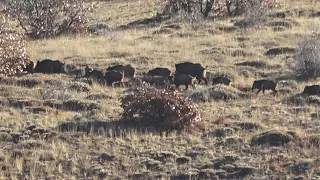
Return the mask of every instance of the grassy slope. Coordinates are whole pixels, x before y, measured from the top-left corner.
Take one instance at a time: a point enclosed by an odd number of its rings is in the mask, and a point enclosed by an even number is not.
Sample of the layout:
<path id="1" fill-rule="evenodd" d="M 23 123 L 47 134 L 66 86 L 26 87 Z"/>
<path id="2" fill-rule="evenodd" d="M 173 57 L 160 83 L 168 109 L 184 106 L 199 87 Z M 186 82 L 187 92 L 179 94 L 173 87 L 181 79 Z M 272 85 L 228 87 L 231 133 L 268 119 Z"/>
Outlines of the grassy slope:
<path id="1" fill-rule="evenodd" d="M 300 174 L 306 178 L 316 177 L 319 152 L 317 147 L 308 148 L 294 144 L 278 148 L 250 146 L 250 140 L 255 135 L 267 130 L 293 130 L 302 138 L 310 134 L 319 133 L 318 121 L 310 117 L 312 113 L 319 113 L 319 107 L 311 105 L 301 107 L 282 103 L 284 99 L 290 95 L 280 95 L 276 97 L 259 95 L 248 99 L 199 103 L 199 107 L 204 118 L 202 129 L 183 136 L 173 133 L 164 138 L 152 133 L 139 133 L 133 128 L 124 136 L 113 138 L 106 135 L 114 133 L 112 129 L 105 131 L 98 128 L 87 133 L 78 132 L 74 129 L 67 132 L 51 132 L 51 128 L 57 127 L 60 123 L 72 121 L 78 123 L 88 119 L 109 127 L 113 125 L 110 121 L 119 119 L 120 108 L 118 100 L 124 89 L 96 86 L 88 87 L 89 92 L 77 92 L 69 88 L 75 84 L 79 87 L 87 87 L 85 83 L 75 83 L 72 78 L 62 75 L 43 75 L 38 74 L 15 78 L 1 78 L 1 103 L 5 105 L 0 112 L 0 166 L 3 170 L 0 174 L 0 179 L 10 178 L 14 179 L 44 177 L 63 179 L 75 179 L 91 177 L 120 178 L 134 178 L 128 175 L 134 174 L 142 179 L 160 177 L 167 179 L 174 174 L 190 174 L 202 171 L 208 175 L 215 173 L 211 162 L 218 157 L 229 155 L 239 157 L 235 164 L 256 168 L 254 173 L 248 178 L 269 179 L 273 176 L 282 178 L 286 175 L 292 177 Z M 67 64 L 90 64 L 97 68 L 103 69 L 114 62 L 131 63 L 141 72 L 160 66 L 168 67 L 173 70 L 175 63 L 186 60 L 208 65 L 211 73 L 223 72 L 232 75 L 237 87 L 250 87 L 254 79 L 260 78 L 259 74 L 266 74 L 273 79 L 273 73 L 281 71 L 281 68 L 270 68 L 262 69 L 238 67 L 234 63 L 251 60 L 261 60 L 270 65 L 283 65 L 286 55 L 268 57 L 264 55 L 267 49 L 273 47 L 295 47 L 299 37 L 310 32 L 310 27 L 319 25 L 319 18 L 289 16 L 288 18 L 300 24 L 292 28 L 277 32 L 269 28 L 243 30 L 239 29 L 229 32 L 217 30 L 219 27 L 232 26 L 231 19 L 202 22 L 198 30 L 192 29 L 188 23 L 179 23 L 176 19 L 164 23 L 169 24 L 178 24 L 183 28 L 168 34 L 153 35 L 154 30 L 159 30 L 163 24 L 158 27 L 120 31 L 114 31 L 102 36 L 61 37 L 56 39 L 30 42 L 28 48 L 34 61 L 47 58 L 60 59 Z M 141 1 L 102 1 L 97 4 L 97 12 L 92 15 L 93 22 L 106 23 L 112 27 L 125 24 L 132 21 L 152 16 L 158 8 L 158 2 L 149 0 L 146 4 Z M 220 117 L 232 122 L 239 121 L 248 122 L 262 126 L 260 130 L 241 130 L 225 137 L 202 137 L 203 133 L 225 127 L 214 123 Z M 77 112 L 67 109 L 44 106 L 49 102 L 59 104 L 68 102 L 69 98 L 85 105 L 94 104 L 100 106 L 100 111 L 83 111 Z M 320 7 L 318 3 L 283 0 L 282 5 L 277 11 L 291 11 L 296 8 L 304 9 Z M 288 167 L 299 162 L 308 162 L 312 167 L 300 173 L 295 173 Z M 199 52 L 210 48 L 220 48 L 227 53 L 203 54 Z M 90 94 L 100 94 L 111 96 L 104 99 L 92 100 L 85 98 Z M 305 84 L 320 83 L 318 82 L 301 82 L 291 94 L 301 93 Z M 31 103 L 31 107 L 43 108 L 41 113 L 32 113 L 30 108 L 22 106 L 23 102 Z M 35 81 L 38 85 L 28 88 L 18 83 L 18 81 Z M 20 133 L 29 124 L 35 124 L 39 129 Z M 232 52 L 241 50 L 249 55 L 243 56 L 232 56 Z M 189 160 L 180 166 L 176 161 L 179 156 Z M 21 140 L 14 144 L 13 134 L 18 134 Z M 148 61 L 134 60 L 137 57 L 148 57 Z M 237 37 L 249 38 L 245 42 L 238 41 Z M 178 33 L 190 36 L 179 38 Z M 186 157 L 191 151 L 193 159 Z M 141 39 L 141 37 L 151 37 L 151 39 Z M 40 133 L 48 128 L 48 132 Z"/>

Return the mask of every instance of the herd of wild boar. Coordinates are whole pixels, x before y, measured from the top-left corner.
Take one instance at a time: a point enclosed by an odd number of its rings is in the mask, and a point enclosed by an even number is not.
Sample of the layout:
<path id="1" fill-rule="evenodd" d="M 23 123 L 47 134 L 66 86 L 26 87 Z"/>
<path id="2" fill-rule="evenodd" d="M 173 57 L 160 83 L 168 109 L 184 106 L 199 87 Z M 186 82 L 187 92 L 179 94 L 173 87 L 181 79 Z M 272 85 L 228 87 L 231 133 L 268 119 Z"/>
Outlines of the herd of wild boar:
<path id="1" fill-rule="evenodd" d="M 175 64 L 175 73 L 171 72 L 168 68 L 159 67 L 142 74 L 142 75 L 138 77 L 141 81 L 149 83 L 153 85 L 160 85 L 168 87 L 172 84 L 174 84 L 178 90 L 180 85 L 184 85 L 187 91 L 189 84 L 194 88 L 196 83 L 201 83 L 202 80 L 208 86 L 208 80 L 206 77 L 206 71 L 207 67 L 203 67 L 200 63 L 182 62 L 184 63 Z M 84 68 L 84 77 L 93 81 L 106 85 L 114 87 L 114 83 L 119 83 L 123 87 L 124 87 L 123 83 L 125 78 L 131 80 L 129 81 L 134 81 L 136 77 L 135 78 L 136 71 L 134 67 L 129 64 L 127 65 L 117 65 L 109 67 L 106 69 L 105 73 L 100 70 L 94 69 L 87 65 Z M 23 70 L 29 73 L 45 73 L 49 74 L 56 73 L 65 73 L 65 64 L 58 60 L 46 59 L 42 61 L 38 61 L 34 68 L 34 64 L 31 60 Z M 265 93 L 265 90 L 272 90 L 274 95 L 278 94 L 276 89 L 277 83 L 271 80 L 267 79 L 262 79 L 254 81 L 252 87 L 252 92 L 254 89 L 258 89 L 257 94 L 262 90 L 263 94 Z M 314 95 L 320 95 L 320 85 L 311 85 L 304 88 L 303 94 Z M 231 80 L 229 78 L 221 76 L 217 76 L 219 77 L 214 77 L 211 81 L 213 85 L 219 84 L 223 84 L 228 86 L 231 84 Z"/>

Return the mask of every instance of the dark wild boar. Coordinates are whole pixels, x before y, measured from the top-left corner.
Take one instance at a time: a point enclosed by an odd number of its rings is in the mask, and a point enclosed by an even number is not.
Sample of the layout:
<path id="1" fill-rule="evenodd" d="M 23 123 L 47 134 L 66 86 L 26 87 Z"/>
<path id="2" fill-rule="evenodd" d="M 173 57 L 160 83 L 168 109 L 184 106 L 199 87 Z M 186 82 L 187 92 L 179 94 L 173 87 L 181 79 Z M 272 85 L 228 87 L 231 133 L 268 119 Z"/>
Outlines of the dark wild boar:
<path id="1" fill-rule="evenodd" d="M 262 80 L 257 80 L 253 82 L 252 91 L 255 89 L 258 89 L 258 92 L 255 94 L 258 94 L 262 89 L 264 95 L 265 91 L 266 90 L 272 90 L 274 94 L 274 97 L 277 93 L 276 89 L 275 91 L 276 85 L 276 83 L 275 82 L 271 80 L 264 79 Z"/>
<path id="2" fill-rule="evenodd" d="M 91 80 L 96 81 L 100 83 L 101 83 L 104 78 L 104 75 L 102 71 L 98 70 L 96 70 L 88 66 L 86 66 L 85 69 L 85 77 L 88 79 L 93 79 Z"/>
<path id="3" fill-rule="evenodd" d="M 189 85 L 190 85 L 194 88 L 195 88 L 195 84 L 197 80 L 196 77 L 193 77 L 189 75 L 185 74 L 176 74 L 176 75 L 172 77 L 173 76 L 169 76 L 174 80 L 172 80 L 176 87 L 178 89 L 180 85 L 185 85 L 186 87 L 185 91 L 186 90 L 187 90 Z"/>
<path id="4" fill-rule="evenodd" d="M 54 60 L 46 59 L 42 61 L 37 61 L 37 64 L 34 70 L 35 73 L 45 73 L 49 74 L 58 73 L 64 73 L 64 63 L 58 60 Z"/>
<path id="5" fill-rule="evenodd" d="M 115 71 L 122 72 L 120 71 L 124 72 L 125 79 L 126 78 L 133 79 L 135 74 L 135 68 L 133 67 L 129 64 L 127 65 L 121 65 L 111 66 L 113 67 L 109 66 L 106 70 L 107 71 L 113 71 L 111 70 Z"/>
<path id="6" fill-rule="evenodd" d="M 186 74 L 196 78 L 197 79 L 199 84 L 200 84 L 201 80 L 204 80 L 206 85 L 208 85 L 208 82 L 206 78 L 206 71 L 207 67 L 203 67 L 201 64 L 197 63 L 196 64 L 189 62 L 185 62 L 183 63 L 175 64 L 176 71 L 174 72 L 177 74 Z"/>
<path id="7" fill-rule="evenodd" d="M 159 68 L 156 68 L 152 70 L 148 71 L 147 75 L 152 76 L 165 76 L 167 77 L 171 75 L 171 71 L 167 68 L 163 68 L 157 67 Z"/>
<path id="8" fill-rule="evenodd" d="M 310 85 L 312 86 L 307 86 L 305 87 L 303 92 L 302 93 L 302 94 L 311 95 L 320 95 L 320 85 Z"/>
<path id="9" fill-rule="evenodd" d="M 125 76 L 124 77 L 124 72 L 122 71 L 118 72 L 120 71 L 107 71 L 105 74 L 104 78 L 107 84 L 108 85 L 114 87 L 114 83 L 120 83 L 121 86 L 124 87 L 123 82 L 123 80 Z"/>
<path id="10" fill-rule="evenodd" d="M 140 78 L 142 82 L 146 82 L 153 86 L 157 87 L 158 88 L 167 88 L 170 86 L 168 85 L 172 83 L 172 75 L 171 77 L 169 76 L 151 76 L 145 75 Z"/>
<path id="11" fill-rule="evenodd" d="M 34 63 L 31 61 L 29 61 L 26 66 L 23 70 L 24 71 L 26 71 L 28 73 L 33 73 L 34 71 Z"/>
<path id="12" fill-rule="evenodd" d="M 213 85 L 219 84 L 223 84 L 229 86 L 231 82 L 231 80 L 226 77 L 219 76 L 219 77 L 212 78 L 214 79 L 212 81 Z"/>

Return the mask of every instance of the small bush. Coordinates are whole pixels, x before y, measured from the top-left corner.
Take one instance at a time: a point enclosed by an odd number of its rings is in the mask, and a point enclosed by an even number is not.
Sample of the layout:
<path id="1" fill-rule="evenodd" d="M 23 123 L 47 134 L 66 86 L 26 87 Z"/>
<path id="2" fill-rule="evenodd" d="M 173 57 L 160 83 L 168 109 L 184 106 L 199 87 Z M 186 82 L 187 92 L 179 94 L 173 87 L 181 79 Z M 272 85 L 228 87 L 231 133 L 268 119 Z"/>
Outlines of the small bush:
<path id="1" fill-rule="evenodd" d="M 0 73 L 3 74 L 8 75 L 12 75 L 23 71 L 23 69 L 30 60 L 25 47 L 26 47 L 26 40 L 23 35 L 17 33 L 5 31 L 4 32 L 3 27 L 0 28 L 0 50 L 1 48 L 0 55 Z M 0 25 L 1 27 L 1 22 L 0 21 Z"/>
<path id="2" fill-rule="evenodd" d="M 320 37 L 318 34 L 314 33 L 306 36 L 301 39 L 298 45 L 298 53 L 291 59 L 287 60 L 286 65 L 289 71 L 289 73 L 299 79 L 307 79 L 316 78 L 320 76 Z"/>
<path id="3" fill-rule="evenodd" d="M 246 23 L 250 26 L 258 25 L 263 22 L 263 20 L 266 16 L 269 9 L 268 2 L 267 2 L 264 0 L 247 0 L 245 4 L 244 5 L 244 19 Z"/>
<path id="4" fill-rule="evenodd" d="M 233 87 L 219 84 L 212 87 L 203 89 L 196 91 L 189 96 L 191 100 L 195 101 L 196 102 L 210 102 L 216 100 L 231 100 L 244 99 L 249 98 L 250 95 L 242 92 Z"/>
<path id="5" fill-rule="evenodd" d="M 68 33 L 72 33 L 84 31 L 86 29 L 87 21 L 86 13 L 90 10 L 91 6 L 86 8 L 85 4 L 85 0 L 12 0 L 8 5 L 7 10 L 8 14 L 13 17 L 17 19 L 20 25 L 30 37 L 36 38 L 53 37 L 63 34 Z"/>
<path id="6" fill-rule="evenodd" d="M 159 90 L 152 88 L 136 88 L 131 90 L 131 92 L 126 94 L 125 96 L 121 98 L 121 106 L 124 110 L 122 114 L 123 118 L 131 120 L 137 120 L 143 125 L 157 127 L 159 131 L 166 130 L 167 132 L 170 130 L 182 130 L 191 127 L 195 122 L 201 121 L 201 117 L 197 109 L 196 105 L 187 98 L 188 97 L 179 96 L 176 91 L 174 92 L 168 92 L 164 90 Z"/>

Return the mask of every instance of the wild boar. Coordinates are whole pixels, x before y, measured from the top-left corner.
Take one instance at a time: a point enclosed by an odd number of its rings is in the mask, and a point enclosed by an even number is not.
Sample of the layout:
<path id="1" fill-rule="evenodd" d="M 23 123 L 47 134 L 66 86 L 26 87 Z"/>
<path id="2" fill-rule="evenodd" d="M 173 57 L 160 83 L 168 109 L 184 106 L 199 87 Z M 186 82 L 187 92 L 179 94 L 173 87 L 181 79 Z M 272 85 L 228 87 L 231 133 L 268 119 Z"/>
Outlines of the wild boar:
<path id="1" fill-rule="evenodd" d="M 187 74 L 176 74 L 175 76 L 171 76 L 172 79 L 173 77 L 173 85 L 174 83 L 177 89 L 178 89 L 180 85 L 185 85 L 186 87 L 185 91 L 186 90 L 187 90 L 189 85 L 193 86 L 193 88 L 195 88 L 195 84 L 197 80 L 196 77 L 193 77 Z"/>
<path id="2" fill-rule="evenodd" d="M 156 68 L 152 70 L 148 71 L 147 75 L 152 76 L 162 76 L 169 77 L 171 75 L 171 71 L 167 68 L 163 68 L 160 67 Z"/>
<path id="3" fill-rule="evenodd" d="M 46 73 L 50 74 L 55 73 L 64 73 L 64 63 L 58 60 L 54 60 L 46 59 L 42 61 L 37 61 L 37 64 L 34 70 L 35 73 Z"/>
<path id="4" fill-rule="evenodd" d="M 123 82 L 123 80 L 125 76 L 123 71 L 107 71 L 105 74 L 104 78 L 107 84 L 108 85 L 114 87 L 114 83 L 120 83 L 121 86 L 124 87 Z"/>
<path id="5" fill-rule="evenodd" d="M 264 95 L 265 91 L 266 90 L 272 90 L 274 94 L 274 97 L 277 93 L 277 91 L 275 89 L 277 84 L 274 81 L 270 80 L 264 79 L 262 80 L 257 80 L 253 82 L 252 91 L 255 89 L 258 89 L 258 92 L 255 94 L 258 94 L 262 89 Z"/>
<path id="6" fill-rule="evenodd" d="M 106 70 L 107 71 L 113 71 L 111 70 L 122 72 L 120 71 L 124 72 L 124 73 L 125 78 L 133 79 L 135 74 L 135 68 L 129 64 L 127 65 L 124 66 L 124 65 L 109 66 Z"/>
<path id="7" fill-rule="evenodd" d="M 207 67 L 203 67 L 201 64 L 197 63 L 196 64 L 189 62 L 185 62 L 183 63 L 175 64 L 176 71 L 174 72 L 177 74 L 186 74 L 196 78 L 197 79 L 199 84 L 200 84 L 201 80 L 204 80 L 206 85 L 208 85 L 208 82 L 206 78 L 206 71 Z"/>
<path id="8" fill-rule="evenodd" d="M 24 71 L 26 71 L 28 73 L 33 73 L 34 71 L 34 63 L 31 61 L 29 61 L 26 66 L 23 70 Z"/>
<path id="9" fill-rule="evenodd" d="M 104 75 L 102 71 L 93 69 L 91 67 L 87 66 L 85 68 L 85 77 L 88 79 L 92 79 L 94 81 L 98 81 L 96 82 L 102 83 L 103 78 L 104 80 Z"/>
<path id="10" fill-rule="evenodd" d="M 311 95 L 320 95 L 320 85 L 310 85 L 312 86 L 307 86 L 305 87 L 303 92 L 302 93 L 302 94 Z"/>
<path id="11" fill-rule="evenodd" d="M 220 76 L 218 77 L 213 78 L 212 82 L 213 84 L 214 85 L 219 84 L 223 84 L 229 86 L 231 82 L 231 80 L 229 78 Z"/>

